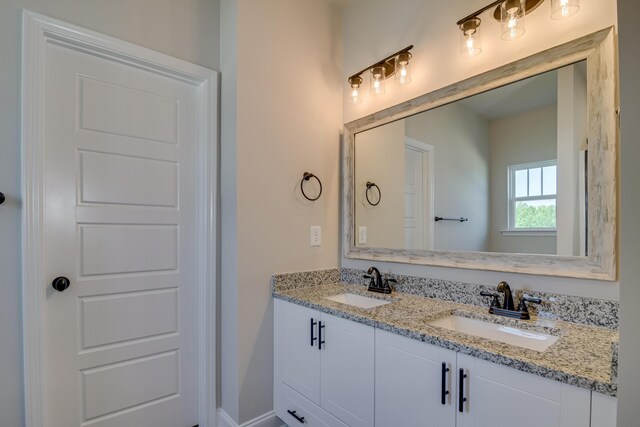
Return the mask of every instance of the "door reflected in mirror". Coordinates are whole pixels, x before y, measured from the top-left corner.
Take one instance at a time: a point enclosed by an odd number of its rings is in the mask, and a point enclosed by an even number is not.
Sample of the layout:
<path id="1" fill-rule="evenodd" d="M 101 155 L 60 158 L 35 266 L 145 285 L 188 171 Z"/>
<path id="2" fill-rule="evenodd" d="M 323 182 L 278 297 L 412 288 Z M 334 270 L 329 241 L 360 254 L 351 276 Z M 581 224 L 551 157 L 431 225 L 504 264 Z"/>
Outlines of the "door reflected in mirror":
<path id="1" fill-rule="evenodd" d="M 585 168 L 587 156 L 587 94 L 586 63 L 583 61 L 355 134 L 355 246 L 362 247 L 419 250 L 433 250 L 544 254 L 583 256 L 587 255 L 586 238 L 587 198 Z M 374 182 L 380 190 L 367 194 L 367 182 Z"/>

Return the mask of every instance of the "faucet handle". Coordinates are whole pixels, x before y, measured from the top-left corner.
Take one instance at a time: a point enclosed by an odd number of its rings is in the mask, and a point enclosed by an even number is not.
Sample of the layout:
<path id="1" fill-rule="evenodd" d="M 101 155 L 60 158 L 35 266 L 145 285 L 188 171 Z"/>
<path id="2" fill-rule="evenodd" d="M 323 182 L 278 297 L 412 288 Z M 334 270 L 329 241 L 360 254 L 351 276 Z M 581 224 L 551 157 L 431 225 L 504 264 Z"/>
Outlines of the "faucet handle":
<path id="1" fill-rule="evenodd" d="M 536 297 L 532 297 L 525 295 L 522 298 L 522 300 L 528 302 L 533 303 L 540 304 L 544 301 L 540 298 Z"/>
<path id="2" fill-rule="evenodd" d="M 523 295 L 518 306 L 517 311 L 521 312 L 525 312 L 528 313 L 528 309 L 526 305 L 526 301 L 527 302 L 539 304 L 543 303 L 541 298 L 526 296 L 528 295 Z"/>
<path id="3" fill-rule="evenodd" d="M 369 287 L 374 286 L 375 286 L 375 280 L 373 276 L 371 275 L 366 274 L 362 276 L 364 277 L 362 278 L 369 279 L 370 279 Z"/>
<path id="4" fill-rule="evenodd" d="M 385 278 L 383 286 L 383 289 L 385 293 L 390 293 L 392 292 L 392 288 L 391 287 L 390 282 L 395 283 L 397 284 L 397 280 L 392 278 Z"/>
<path id="5" fill-rule="evenodd" d="M 485 291 L 481 291 L 479 295 L 487 297 L 491 297 L 493 298 L 490 306 L 493 307 L 500 307 L 500 303 L 498 298 L 499 294 L 495 292 Z"/>

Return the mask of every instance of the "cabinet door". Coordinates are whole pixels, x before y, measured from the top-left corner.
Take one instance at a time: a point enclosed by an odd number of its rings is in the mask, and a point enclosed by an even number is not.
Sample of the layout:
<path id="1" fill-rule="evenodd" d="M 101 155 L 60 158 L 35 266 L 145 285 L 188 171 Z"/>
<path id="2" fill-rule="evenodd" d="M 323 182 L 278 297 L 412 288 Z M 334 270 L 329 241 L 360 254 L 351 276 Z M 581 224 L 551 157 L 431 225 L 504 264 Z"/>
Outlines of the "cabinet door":
<path id="1" fill-rule="evenodd" d="M 322 313 L 322 326 L 321 336 L 323 341 L 321 353 L 321 407 L 351 427 L 372 427 L 374 417 L 374 328 L 348 320 Z"/>
<path id="2" fill-rule="evenodd" d="M 590 391 L 565 384 L 458 353 L 457 358 L 458 369 L 457 374 L 459 382 L 461 368 L 467 377 L 463 379 L 462 396 L 467 399 L 463 404 L 462 412 L 457 411 L 457 427 L 511 427 L 515 425 L 519 427 L 590 427 Z"/>
<path id="3" fill-rule="evenodd" d="M 275 300 L 274 307 L 275 364 L 276 368 L 274 383 L 281 381 L 287 384 L 295 390 L 316 404 L 320 405 L 320 353 L 317 338 L 319 317 L 320 313 L 315 310 L 280 300 Z M 316 340 L 312 341 L 315 336 Z"/>
<path id="4" fill-rule="evenodd" d="M 454 351 L 448 350 L 384 331 L 375 330 L 375 427 L 393 427 L 397 426 L 410 427 L 455 427 L 455 377 L 456 355 Z"/>

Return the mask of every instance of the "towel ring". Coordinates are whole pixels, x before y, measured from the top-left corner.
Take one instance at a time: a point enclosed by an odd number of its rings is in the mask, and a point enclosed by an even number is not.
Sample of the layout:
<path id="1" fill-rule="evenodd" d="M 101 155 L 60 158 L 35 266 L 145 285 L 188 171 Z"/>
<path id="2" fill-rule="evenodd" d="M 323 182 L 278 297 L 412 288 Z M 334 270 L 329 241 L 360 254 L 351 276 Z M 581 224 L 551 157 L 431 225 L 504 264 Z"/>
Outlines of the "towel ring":
<path id="1" fill-rule="evenodd" d="M 312 173 L 306 172 L 304 172 L 303 177 L 300 183 L 300 188 L 303 195 L 307 200 L 311 201 L 315 201 L 319 199 L 322 193 L 322 184 L 320 180 L 317 176 Z M 304 182 L 309 180 L 314 177 L 317 181 L 320 187 L 318 195 L 314 198 L 312 198 L 308 197 L 304 190 Z"/>
<path id="2" fill-rule="evenodd" d="M 381 191 L 379 187 L 373 182 L 368 181 L 366 184 L 367 189 L 366 190 L 365 194 L 367 202 L 372 206 L 376 206 L 380 203 L 381 199 Z M 372 203 L 369 197 L 369 191 L 372 187 L 376 187 L 378 194 L 378 199 L 376 203 Z"/>

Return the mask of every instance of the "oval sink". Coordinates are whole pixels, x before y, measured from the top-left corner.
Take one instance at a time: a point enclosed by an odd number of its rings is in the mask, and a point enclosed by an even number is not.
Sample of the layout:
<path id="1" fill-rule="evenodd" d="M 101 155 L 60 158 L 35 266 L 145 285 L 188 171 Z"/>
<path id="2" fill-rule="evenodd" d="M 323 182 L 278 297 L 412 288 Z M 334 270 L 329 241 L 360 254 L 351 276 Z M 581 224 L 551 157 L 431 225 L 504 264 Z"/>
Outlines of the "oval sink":
<path id="1" fill-rule="evenodd" d="M 546 350 L 550 346 L 557 341 L 558 337 L 543 333 L 525 330 L 513 327 L 455 315 L 450 315 L 427 322 L 430 325 L 496 341 L 541 352 Z"/>
<path id="2" fill-rule="evenodd" d="M 389 304 L 391 301 L 368 297 L 349 293 L 344 293 L 335 295 L 324 298 L 328 300 L 333 301 L 366 309 L 377 307 L 382 305 Z"/>

